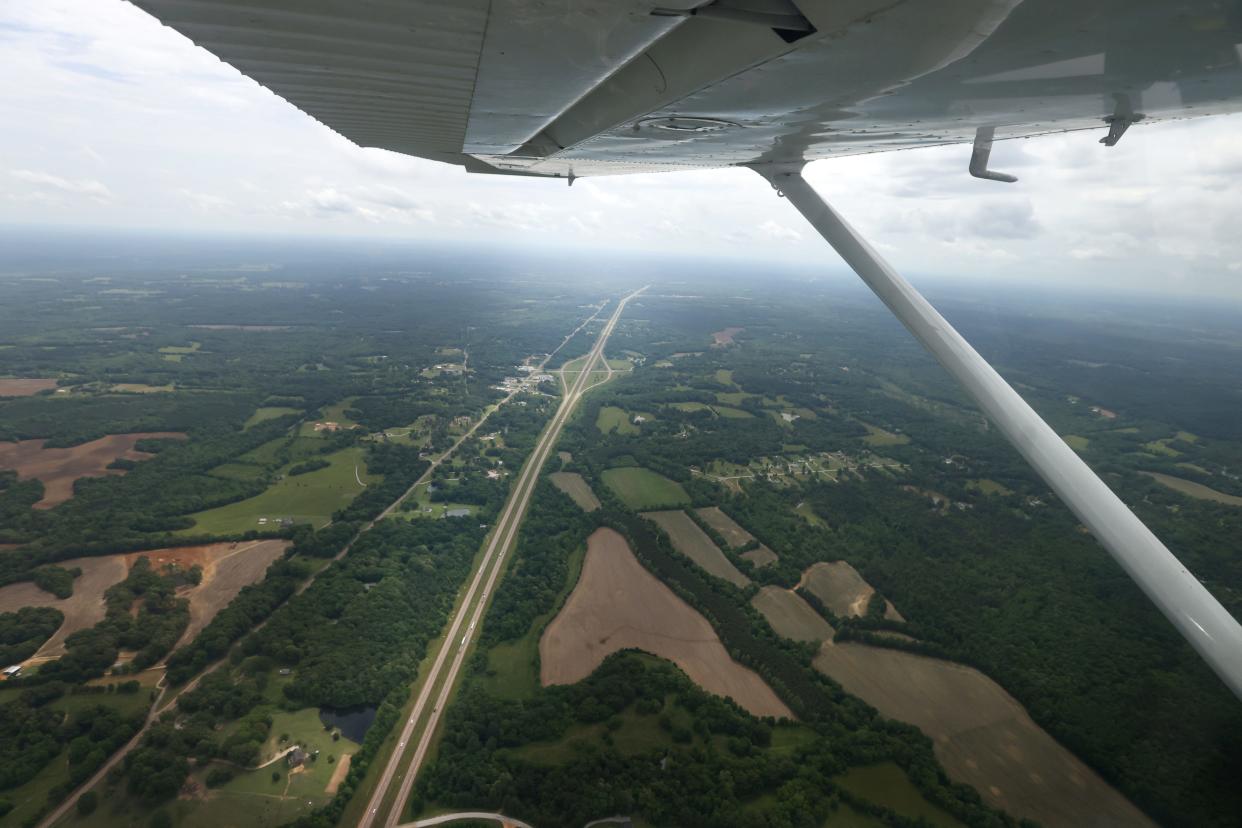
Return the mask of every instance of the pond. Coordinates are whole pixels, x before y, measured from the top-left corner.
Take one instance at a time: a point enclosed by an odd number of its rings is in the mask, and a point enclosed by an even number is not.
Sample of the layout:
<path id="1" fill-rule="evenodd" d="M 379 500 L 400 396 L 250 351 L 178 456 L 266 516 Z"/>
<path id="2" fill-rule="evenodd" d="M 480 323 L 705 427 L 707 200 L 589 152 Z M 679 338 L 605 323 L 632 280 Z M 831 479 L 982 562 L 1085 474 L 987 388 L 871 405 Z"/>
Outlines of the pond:
<path id="1" fill-rule="evenodd" d="M 376 707 L 362 707 L 340 710 L 326 708 L 321 709 L 319 713 L 320 720 L 326 727 L 330 726 L 339 728 L 343 736 L 357 743 L 361 744 L 376 715 Z"/>

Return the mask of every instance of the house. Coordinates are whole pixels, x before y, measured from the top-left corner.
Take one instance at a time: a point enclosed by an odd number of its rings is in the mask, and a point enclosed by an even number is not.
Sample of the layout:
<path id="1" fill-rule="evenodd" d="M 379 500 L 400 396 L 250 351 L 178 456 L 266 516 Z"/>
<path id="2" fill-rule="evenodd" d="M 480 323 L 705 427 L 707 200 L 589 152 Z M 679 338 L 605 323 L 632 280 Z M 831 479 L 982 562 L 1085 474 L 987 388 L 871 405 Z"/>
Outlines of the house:
<path id="1" fill-rule="evenodd" d="M 633 424 L 641 424 L 647 421 L 646 417 L 642 415 L 635 415 L 633 419 Z"/>
<path id="2" fill-rule="evenodd" d="M 5 680 L 19 677 L 23 665 L 17 664 L 3 668 L 2 675 Z"/>
<path id="3" fill-rule="evenodd" d="M 496 469 L 489 469 L 486 473 L 486 478 L 493 480 L 500 479 L 501 475 L 500 471 Z"/>
<path id="4" fill-rule="evenodd" d="M 301 766 L 306 760 L 307 754 L 301 747 L 295 746 L 286 754 L 286 760 L 288 767 L 293 768 Z"/>

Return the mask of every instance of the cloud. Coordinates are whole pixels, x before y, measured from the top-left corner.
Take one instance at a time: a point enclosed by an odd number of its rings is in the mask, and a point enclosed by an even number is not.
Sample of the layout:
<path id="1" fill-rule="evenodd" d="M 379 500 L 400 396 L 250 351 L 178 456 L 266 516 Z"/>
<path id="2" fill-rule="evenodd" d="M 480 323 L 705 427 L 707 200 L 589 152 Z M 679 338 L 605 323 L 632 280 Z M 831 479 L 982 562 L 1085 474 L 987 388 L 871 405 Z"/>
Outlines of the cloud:
<path id="1" fill-rule="evenodd" d="M 470 175 L 456 167 L 355 145 L 130 4 L 117 0 L 41 0 L 37 3 L 0 3 L 0 43 L 7 73 L 0 89 L 0 176 L 10 184 L 0 199 L 0 222 L 119 226 L 426 238 L 468 244 L 505 238 L 554 247 L 569 244 L 696 254 L 824 262 L 827 244 L 760 177 L 741 169 L 583 178 L 574 185 L 528 178 Z M 1240 295 L 1242 177 L 1242 115 L 1137 125 L 1112 149 L 1097 144 L 1103 129 L 996 142 L 992 166 L 1020 176 L 1012 186 L 968 176 L 969 146 L 962 145 L 834 159 L 808 165 L 807 179 L 897 267 L 911 276 L 940 275 L 967 278 L 1102 283 L 1119 270 L 1135 288 L 1167 286 L 1177 276 L 1179 289 Z"/>
<path id="2" fill-rule="evenodd" d="M 798 241 L 802 239 L 802 234 L 795 230 L 773 220 L 770 219 L 760 224 L 757 229 L 759 237 L 771 241 Z"/>
<path id="3" fill-rule="evenodd" d="M 72 180 L 46 173 L 24 169 L 10 170 L 11 175 L 20 180 L 40 187 L 53 189 L 67 194 L 85 196 L 101 203 L 107 203 L 113 200 L 112 192 L 102 183 L 93 179 L 82 179 Z"/>

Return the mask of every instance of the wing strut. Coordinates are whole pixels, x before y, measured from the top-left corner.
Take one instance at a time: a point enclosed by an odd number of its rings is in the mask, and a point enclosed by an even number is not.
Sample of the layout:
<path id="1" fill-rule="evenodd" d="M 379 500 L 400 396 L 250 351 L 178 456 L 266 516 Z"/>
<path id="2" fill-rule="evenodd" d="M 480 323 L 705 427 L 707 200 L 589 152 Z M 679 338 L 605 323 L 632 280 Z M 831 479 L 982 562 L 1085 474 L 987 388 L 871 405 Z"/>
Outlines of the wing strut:
<path id="1" fill-rule="evenodd" d="M 789 200 L 898 318 L 964 388 L 1001 431 L 1237 696 L 1242 696 L 1242 627 L 1084 462 L 925 299 L 910 283 L 894 270 L 801 176 L 802 164 L 763 163 L 751 166 Z"/>

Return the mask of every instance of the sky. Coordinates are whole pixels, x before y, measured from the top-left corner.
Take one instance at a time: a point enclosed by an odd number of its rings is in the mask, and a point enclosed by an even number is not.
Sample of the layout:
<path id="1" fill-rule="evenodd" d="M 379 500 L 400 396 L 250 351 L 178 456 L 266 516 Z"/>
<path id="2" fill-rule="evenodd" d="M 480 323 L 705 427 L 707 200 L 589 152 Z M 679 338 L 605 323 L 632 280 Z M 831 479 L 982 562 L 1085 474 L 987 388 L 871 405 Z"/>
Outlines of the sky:
<path id="1" fill-rule="evenodd" d="M 687 253 L 701 252 L 766 262 L 821 263 L 839 272 L 841 263 L 797 213 L 753 173 L 739 169 L 584 179 L 574 183 L 466 174 L 458 167 L 357 147 L 124 0 L 2 0 L 0 15 L 0 224 L 236 233 L 364 236 Z M 1242 298 L 1242 116 L 1134 126 L 1118 146 L 1107 150 L 1090 131 L 997 143 L 991 166 L 1020 176 L 1015 186 L 975 180 L 967 175 L 968 145 L 820 161 L 807 167 L 806 176 L 897 268 L 911 275 Z"/>

